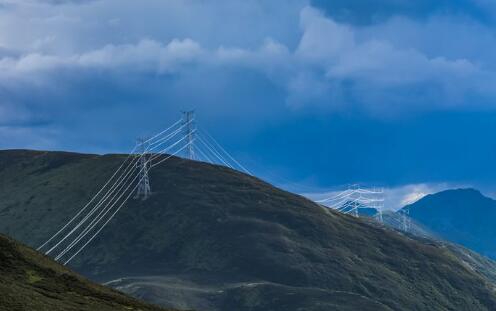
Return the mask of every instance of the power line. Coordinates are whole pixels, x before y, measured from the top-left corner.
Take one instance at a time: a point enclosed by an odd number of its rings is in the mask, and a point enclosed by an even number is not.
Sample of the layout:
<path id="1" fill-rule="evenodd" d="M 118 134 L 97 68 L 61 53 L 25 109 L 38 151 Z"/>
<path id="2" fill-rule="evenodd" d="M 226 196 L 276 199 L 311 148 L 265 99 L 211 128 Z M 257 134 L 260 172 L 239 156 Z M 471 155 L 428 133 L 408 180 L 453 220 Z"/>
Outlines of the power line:
<path id="1" fill-rule="evenodd" d="M 205 133 L 206 137 L 210 139 L 222 152 L 226 155 L 243 171 L 247 174 L 250 175 L 252 175 L 253 174 L 242 165 L 217 142 L 206 130 L 202 129 L 199 130 L 204 133 Z"/>
<path id="2" fill-rule="evenodd" d="M 185 124 L 186 125 L 185 130 L 185 135 L 187 138 L 188 143 L 187 154 L 187 158 L 191 160 L 195 159 L 194 147 L 193 142 L 195 139 L 194 135 L 196 131 L 195 130 L 195 126 L 194 122 L 195 118 L 195 114 L 194 110 L 190 110 L 192 111 L 184 111 L 183 114 L 183 124 Z"/>
<path id="3" fill-rule="evenodd" d="M 64 265 L 66 265 L 76 256 L 94 239 L 113 218 L 117 213 L 123 206 L 129 198 L 131 194 L 135 191 L 137 186 L 135 186 L 135 187 L 130 193 L 127 197 L 116 210 L 110 217 L 86 243 L 72 256 L 65 262 L 64 261 Z M 176 155 L 188 146 L 190 144 L 187 144 L 173 154 L 169 155 L 167 158 L 163 159 L 160 163 L 165 161 Z M 130 187 L 128 185 L 128 187 L 126 190 Z"/>
<path id="4" fill-rule="evenodd" d="M 52 236 L 40 246 L 36 250 L 40 250 L 51 242 L 69 227 L 85 210 L 95 201 L 122 169 L 131 158 L 138 146 L 135 146 L 126 158 L 125 160 L 112 175 L 90 200 L 86 205 L 77 212 L 75 216 L 74 216 Z M 147 143 L 166 133 L 181 122 L 181 120 L 178 120 L 172 125 L 168 128 L 157 134 L 151 138 L 146 141 Z"/>
<path id="5" fill-rule="evenodd" d="M 226 166 L 230 168 L 233 168 L 219 153 L 212 148 L 214 147 L 211 146 L 201 138 L 201 136 L 196 137 L 198 138 L 199 142 L 203 144 L 210 152 Z"/>
<path id="6" fill-rule="evenodd" d="M 212 160 L 202 149 L 197 147 L 196 150 L 197 151 L 207 160 L 205 161 L 211 164 L 215 164 L 214 160 L 213 162 Z"/>
<path id="7" fill-rule="evenodd" d="M 114 191 L 119 188 L 124 181 L 129 175 L 132 171 L 134 166 L 138 163 L 144 154 L 145 151 L 142 152 L 138 158 L 133 159 L 129 164 L 121 175 L 97 204 L 71 231 L 54 246 L 46 252 L 46 255 L 50 253 L 71 235 L 95 213 L 109 197 L 113 195 Z M 176 135 L 177 131 L 170 134 L 163 138 L 157 140 L 155 143 L 160 142 L 152 148 L 149 149 L 150 151 L 155 149 L 169 140 Z M 126 160 L 130 158 L 131 154 L 136 150 L 138 146 L 136 146 Z M 106 206 L 112 202 L 110 200 Z M 74 219 L 78 216 L 77 214 Z M 121 167 L 125 164 L 123 163 Z M 65 226 L 66 228 L 68 224 Z M 157 137 L 157 135 L 154 136 Z"/>
<path id="8" fill-rule="evenodd" d="M 232 168 L 237 167 L 249 174 L 251 173 L 237 161 L 211 136 L 207 132 L 205 137 L 197 136 L 194 115 L 194 111 L 183 112 L 183 118 L 174 123 L 166 129 L 148 139 L 141 139 L 120 166 L 84 207 L 43 244 L 38 248 L 41 249 L 58 239 L 55 244 L 45 253 L 49 254 L 57 250 L 56 260 L 61 260 L 67 256 L 71 256 L 63 264 L 68 263 L 88 245 L 103 229 L 129 199 L 136 190 L 136 197 L 147 198 L 151 192 L 149 170 L 185 150 L 187 151 L 186 156 L 190 159 L 196 159 L 194 142 L 198 139 L 201 145 L 206 148 L 206 152 L 197 146 L 196 150 L 209 161 L 213 163 L 211 155 L 221 161 L 222 164 Z M 172 143 L 168 142 L 182 133 L 184 133 Z M 156 152 L 153 151 L 166 144 L 165 148 Z M 178 150 L 168 155 L 164 154 L 174 149 Z M 73 252 L 75 247 L 79 247 L 77 251 Z M 60 234 L 65 234 L 59 240 Z M 139 147 L 140 151 L 134 154 Z M 91 233 L 91 237 L 86 239 Z M 80 243 L 85 243 L 80 247 Z"/>
<path id="9" fill-rule="evenodd" d="M 120 208 L 124 205 L 131 195 L 138 187 L 140 182 L 142 182 L 144 175 L 141 173 L 144 168 L 142 167 L 138 173 L 128 185 L 120 194 L 115 201 L 111 204 L 107 204 L 92 221 L 73 241 L 69 246 L 60 253 L 55 259 L 58 260 L 62 258 L 66 254 L 97 226 L 121 199 L 125 194 L 130 187 L 139 176 L 140 178 L 138 184 L 134 188 L 130 194 L 126 197 L 118 209 L 111 217 L 112 218 Z M 166 160 L 188 147 L 188 143 L 172 155 L 170 155 L 166 158 L 161 161 L 162 162 Z M 103 228 L 100 228 L 94 236 L 89 240 L 91 241 Z M 171 145 L 162 151 L 163 153 L 166 149 L 171 149 Z M 152 161 L 151 157 L 146 164 L 147 165 Z M 108 223 L 109 219 L 104 224 Z"/>
<path id="10" fill-rule="evenodd" d="M 359 209 L 368 207 L 376 209 L 380 221 L 382 222 L 382 205 L 384 201 L 383 195 L 385 194 L 383 190 L 361 188 L 357 185 L 348 186 L 348 189 L 323 199 L 314 201 L 317 203 L 346 214 L 352 214 L 356 217 L 359 217 Z"/>
<path id="11" fill-rule="evenodd" d="M 95 200 L 114 178 L 117 174 L 131 157 L 131 154 L 135 151 L 137 147 L 135 147 L 127 157 L 124 161 L 107 181 L 98 191 L 84 207 L 72 218 L 58 231 L 53 235 L 45 242 L 40 246 L 36 250 L 40 250 L 49 243 L 63 231 L 78 217 L 89 207 L 91 203 Z"/>

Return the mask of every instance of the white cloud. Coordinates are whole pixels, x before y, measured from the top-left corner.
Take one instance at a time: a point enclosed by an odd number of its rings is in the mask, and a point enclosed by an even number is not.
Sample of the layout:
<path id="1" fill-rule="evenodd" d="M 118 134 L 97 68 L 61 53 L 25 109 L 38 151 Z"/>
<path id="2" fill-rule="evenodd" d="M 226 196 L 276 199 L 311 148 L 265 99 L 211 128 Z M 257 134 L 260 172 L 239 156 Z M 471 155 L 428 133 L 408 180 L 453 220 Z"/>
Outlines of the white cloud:
<path id="1" fill-rule="evenodd" d="M 130 44 L 117 46 L 113 45 L 108 45 L 101 49 L 68 58 L 67 63 L 71 63 L 76 66 L 124 69 L 134 70 L 135 69 L 154 72 L 161 72 L 172 71 L 182 64 L 186 64 L 196 61 L 203 53 L 202 49 L 197 42 L 187 38 L 183 40 L 175 39 L 164 45 L 156 41 L 148 39 L 143 40 L 135 45 Z"/>
<path id="2" fill-rule="evenodd" d="M 457 188 L 461 187 L 458 185 L 454 185 L 446 183 L 438 183 L 434 184 L 423 183 L 419 184 L 415 184 L 405 185 L 398 187 L 385 189 L 385 207 L 388 209 L 396 210 L 410 204 L 414 203 L 427 195 L 432 194 L 449 189 Z"/>
<path id="3" fill-rule="evenodd" d="M 296 54 L 305 60 L 314 62 L 320 66 L 327 66 L 339 61 L 343 54 L 353 50 L 356 44 L 353 30 L 348 26 L 339 24 L 331 19 L 324 17 L 322 13 L 311 7 L 307 7 L 302 10 L 300 19 L 303 33 L 297 49 Z"/>
<path id="4" fill-rule="evenodd" d="M 456 35 L 446 32 L 451 27 L 464 31 L 463 38 L 470 38 L 472 45 L 482 47 L 484 42 L 496 51 L 496 40 L 488 30 L 474 22 L 465 26 L 454 26 L 454 21 L 434 16 L 424 24 L 404 18 L 394 17 L 379 24 L 360 27 L 337 22 L 314 8 L 305 5 L 305 0 L 293 0 L 281 11 L 282 3 L 220 1 L 216 6 L 194 1 L 152 1 L 145 6 L 134 2 L 109 0 L 90 2 L 82 6 L 68 4 L 55 7 L 48 2 L 31 1 L 19 2 L 9 9 L 0 11 L 0 50 L 17 51 L 13 54 L 0 56 L 0 85 L 10 88 L 16 81 L 48 85 L 59 70 L 73 71 L 84 70 L 106 71 L 132 74 L 137 73 L 192 75 L 193 69 L 201 68 L 200 72 L 221 72 L 228 67 L 260 73 L 268 78 L 278 88 L 286 91 L 286 103 L 295 109 L 309 106 L 327 109 L 345 109 L 350 105 L 367 110 L 381 112 L 395 106 L 404 109 L 432 109 L 474 105 L 469 96 L 475 96 L 485 102 L 493 102 L 496 96 L 493 86 L 496 81 L 496 68 L 491 55 L 478 59 L 474 51 L 466 49 Z M 427 48 L 437 38 L 432 35 L 436 30 L 445 37 L 451 50 L 462 49 L 466 54 L 449 53 L 447 49 L 434 50 Z M 411 44 L 404 38 L 417 32 Z M 145 24 L 137 16 L 146 16 Z M 281 23 L 275 23 L 276 16 L 281 17 Z M 409 92 L 409 88 L 415 88 L 416 92 Z"/>
<path id="5" fill-rule="evenodd" d="M 314 9 L 306 7 L 302 12 L 302 20 L 303 34 L 296 55 L 304 61 L 309 61 L 322 70 L 326 72 L 325 78 L 329 84 L 336 81 L 353 81 L 357 86 L 354 92 L 360 92 L 363 88 L 374 102 L 373 96 L 382 95 L 385 99 L 392 88 L 397 87 L 415 86 L 419 84 L 436 85 L 444 96 L 440 97 L 455 104 L 464 103 L 464 96 L 472 91 L 483 96 L 495 96 L 494 90 L 482 86 L 488 80 L 495 81 L 495 71 L 485 71 L 477 64 L 472 61 L 462 57 L 453 59 L 449 59 L 443 56 L 429 56 L 412 47 L 398 47 L 386 39 L 376 39 L 376 33 L 367 33 L 360 29 L 353 29 L 348 26 L 338 24 Z M 427 104 L 420 102 L 423 98 L 418 98 L 416 105 L 421 106 Z M 315 83 L 316 89 L 312 92 L 318 92 L 321 87 L 319 83 Z M 411 103 L 411 98 L 404 98 L 403 104 Z M 413 94 L 404 94 L 411 97 Z M 376 30 L 380 29 L 374 26 Z"/>
<path id="6" fill-rule="evenodd" d="M 17 57 L 11 56 L 0 58 L 0 78 L 10 78 L 15 77 L 21 79 L 25 78 L 32 80 L 34 74 L 48 74 L 59 69 L 68 69 L 72 68 L 79 69 L 91 68 L 104 69 L 112 69 L 123 71 L 171 72 L 177 70 L 179 66 L 193 62 L 199 59 L 203 52 L 199 44 L 190 39 L 179 40 L 175 39 L 167 44 L 163 44 L 153 40 L 145 39 L 135 44 L 117 45 L 107 45 L 102 48 L 80 54 L 76 54 L 68 56 L 42 54 L 37 52 L 25 54 Z"/>

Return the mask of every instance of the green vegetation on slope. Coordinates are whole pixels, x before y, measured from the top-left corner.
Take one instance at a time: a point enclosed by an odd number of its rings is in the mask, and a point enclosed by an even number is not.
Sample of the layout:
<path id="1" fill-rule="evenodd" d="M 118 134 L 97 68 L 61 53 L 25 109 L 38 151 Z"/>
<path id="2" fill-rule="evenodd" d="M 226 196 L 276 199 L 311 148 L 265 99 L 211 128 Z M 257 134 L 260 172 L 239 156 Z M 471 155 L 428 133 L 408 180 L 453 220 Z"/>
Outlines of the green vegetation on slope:
<path id="1" fill-rule="evenodd" d="M 173 278 L 193 284 L 190 291 L 142 281 L 132 294 L 167 305 L 210 310 L 291 310 L 288 305 L 304 310 L 339 310 L 371 308 L 375 310 L 493 310 L 496 303 L 494 292 L 482 277 L 459 260 L 447 249 L 435 244 L 416 240 L 369 224 L 361 220 L 331 212 L 299 196 L 277 189 L 258 179 L 221 167 L 176 158 L 172 158 L 151 172 L 152 196 L 147 202 L 131 200 L 95 241 L 72 263 L 72 267 L 86 276 L 102 282 L 129 277 L 141 278 L 152 277 Z M 121 155 L 104 156 L 24 151 L 4 151 L 0 156 L 0 230 L 35 247 L 51 235 L 79 209 L 106 180 L 125 158 Z"/>
<path id="2" fill-rule="evenodd" d="M 11 311 L 25 311 L 29 310 L 36 311 L 67 311 L 74 310 L 81 311 L 85 310 L 112 311 L 122 310 L 129 311 L 165 310 L 135 300 L 104 286 L 94 284 L 86 280 L 41 254 L 4 236 L 0 235 L 0 310 Z"/>

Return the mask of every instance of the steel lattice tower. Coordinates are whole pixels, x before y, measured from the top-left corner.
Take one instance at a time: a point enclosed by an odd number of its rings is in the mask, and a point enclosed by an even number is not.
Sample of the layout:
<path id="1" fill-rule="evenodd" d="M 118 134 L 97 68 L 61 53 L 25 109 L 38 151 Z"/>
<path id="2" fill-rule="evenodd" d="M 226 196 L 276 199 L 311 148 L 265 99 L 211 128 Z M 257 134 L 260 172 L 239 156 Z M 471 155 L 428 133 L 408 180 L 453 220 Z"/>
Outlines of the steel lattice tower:
<path id="1" fill-rule="evenodd" d="M 403 231 L 408 232 L 410 229 L 409 209 L 405 209 L 401 211 L 402 215 L 402 227 Z"/>
<path id="2" fill-rule="evenodd" d="M 137 164 L 137 168 L 139 171 L 139 182 L 136 194 L 134 198 L 137 199 L 141 198 L 143 200 L 147 200 L 151 193 L 150 181 L 148 172 L 150 168 L 148 160 L 147 148 L 146 147 L 145 139 L 138 139 L 138 144 L 140 148 L 140 154 L 142 154 L 141 158 Z"/>
<path id="3" fill-rule="evenodd" d="M 188 159 L 193 160 L 195 159 L 194 145 L 193 145 L 195 138 L 195 131 L 196 133 L 195 124 L 195 114 L 194 110 L 190 111 L 187 111 L 183 112 L 183 123 L 186 139 L 187 147 L 186 149 L 187 155 L 186 155 Z"/>
<path id="4" fill-rule="evenodd" d="M 353 213 L 354 217 L 359 217 L 359 209 L 361 206 L 361 205 L 358 201 L 354 201 L 353 204 Z"/>
<path id="5" fill-rule="evenodd" d="M 376 199 L 376 203 L 374 205 L 375 210 L 376 208 L 377 213 L 377 217 L 376 217 L 379 221 L 380 223 L 384 223 L 383 217 L 384 201 L 384 190 L 385 189 L 381 188 L 378 190 L 374 188 L 374 190 L 372 190 L 380 196 L 378 197 L 380 198 Z"/>

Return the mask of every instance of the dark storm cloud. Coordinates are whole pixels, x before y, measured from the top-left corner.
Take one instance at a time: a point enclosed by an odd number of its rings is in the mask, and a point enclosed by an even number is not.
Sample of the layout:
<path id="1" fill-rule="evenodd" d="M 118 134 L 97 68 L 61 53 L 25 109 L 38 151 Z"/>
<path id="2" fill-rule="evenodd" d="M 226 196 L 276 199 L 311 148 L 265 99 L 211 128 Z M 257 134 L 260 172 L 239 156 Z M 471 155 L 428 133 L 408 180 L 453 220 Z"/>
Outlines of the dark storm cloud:
<path id="1" fill-rule="evenodd" d="M 377 23 L 393 16 L 401 15 L 416 18 L 425 18 L 431 15 L 439 14 L 442 15 L 465 15 L 479 21 L 489 22 L 494 21 L 495 13 L 495 6 L 488 0 L 437 0 L 435 1 L 429 0 L 330 0 L 311 0 L 312 4 L 319 8 L 323 9 L 328 15 L 340 21 L 358 24 L 366 24 Z"/>

